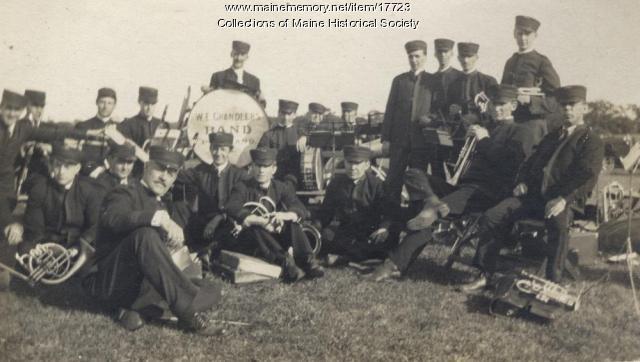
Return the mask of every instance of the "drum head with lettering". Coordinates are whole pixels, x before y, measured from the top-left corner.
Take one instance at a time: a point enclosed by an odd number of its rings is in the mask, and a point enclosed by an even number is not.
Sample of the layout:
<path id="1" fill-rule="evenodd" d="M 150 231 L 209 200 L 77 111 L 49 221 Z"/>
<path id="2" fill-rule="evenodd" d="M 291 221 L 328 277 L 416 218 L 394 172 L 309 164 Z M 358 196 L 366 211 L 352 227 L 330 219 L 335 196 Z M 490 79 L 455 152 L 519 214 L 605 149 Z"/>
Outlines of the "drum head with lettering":
<path id="1" fill-rule="evenodd" d="M 240 167 L 248 165 L 251 161 L 249 150 L 256 148 L 261 136 L 269 129 L 269 125 L 266 113 L 255 99 L 241 91 L 231 90 L 215 90 L 203 96 L 195 105 L 190 113 L 187 130 L 190 145 L 194 147 L 194 153 L 204 162 L 212 164 L 212 156 L 210 152 L 208 135 L 213 132 L 224 132 L 234 134 L 234 146 L 229 158 L 230 162 Z"/>

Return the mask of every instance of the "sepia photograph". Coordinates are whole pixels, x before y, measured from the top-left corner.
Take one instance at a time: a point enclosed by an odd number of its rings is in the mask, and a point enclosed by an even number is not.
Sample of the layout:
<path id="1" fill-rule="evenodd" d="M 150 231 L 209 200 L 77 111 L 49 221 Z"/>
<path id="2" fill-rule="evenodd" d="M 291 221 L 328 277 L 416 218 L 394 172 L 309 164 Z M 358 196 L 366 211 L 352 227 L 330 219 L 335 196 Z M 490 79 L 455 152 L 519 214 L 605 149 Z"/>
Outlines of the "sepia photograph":
<path id="1" fill-rule="evenodd" d="M 637 67 L 640 2 L 592 0 L 403 0 L 189 0 L 33 1 L 3 0 L 0 25 L 0 361 L 142 360 L 167 361 L 640 361 L 640 173 L 640 71 Z"/>

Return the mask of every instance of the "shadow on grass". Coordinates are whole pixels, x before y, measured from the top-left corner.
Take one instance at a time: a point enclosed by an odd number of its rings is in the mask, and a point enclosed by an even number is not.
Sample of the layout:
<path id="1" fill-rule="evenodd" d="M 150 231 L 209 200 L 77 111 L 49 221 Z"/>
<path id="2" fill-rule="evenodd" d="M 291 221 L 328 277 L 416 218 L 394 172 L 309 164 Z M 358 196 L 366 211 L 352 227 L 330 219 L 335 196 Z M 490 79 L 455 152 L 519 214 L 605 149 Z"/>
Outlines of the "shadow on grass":
<path id="1" fill-rule="evenodd" d="M 448 269 L 446 269 L 441 261 L 423 257 L 419 257 L 409 269 L 406 278 L 411 280 L 422 281 L 428 281 L 436 284 L 443 285 L 461 284 L 469 278 L 470 272 L 466 270 L 459 269 L 455 267 Z"/>
<path id="2" fill-rule="evenodd" d="M 32 287 L 25 282 L 17 279 L 12 279 L 11 286 L 11 291 L 17 296 L 21 298 L 31 298 L 39 300 L 42 304 L 55 307 L 64 310 L 84 311 L 96 314 L 104 314 L 104 309 L 85 292 L 78 278 L 73 278 L 68 281 L 59 285 L 46 285 L 40 284 Z"/>

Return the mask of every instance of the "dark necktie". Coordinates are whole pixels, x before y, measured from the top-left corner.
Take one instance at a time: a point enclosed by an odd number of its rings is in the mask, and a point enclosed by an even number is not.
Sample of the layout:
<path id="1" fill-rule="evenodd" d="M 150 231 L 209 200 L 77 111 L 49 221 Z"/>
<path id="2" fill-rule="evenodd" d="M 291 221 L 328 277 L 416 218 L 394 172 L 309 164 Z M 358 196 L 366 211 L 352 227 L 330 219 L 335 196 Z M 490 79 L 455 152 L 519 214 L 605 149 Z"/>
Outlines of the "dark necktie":
<path id="1" fill-rule="evenodd" d="M 224 203 L 224 198 L 226 186 L 225 179 L 225 170 L 220 171 L 216 169 L 218 181 L 217 182 L 218 185 L 217 190 L 218 207 L 219 209 L 223 209 Z"/>

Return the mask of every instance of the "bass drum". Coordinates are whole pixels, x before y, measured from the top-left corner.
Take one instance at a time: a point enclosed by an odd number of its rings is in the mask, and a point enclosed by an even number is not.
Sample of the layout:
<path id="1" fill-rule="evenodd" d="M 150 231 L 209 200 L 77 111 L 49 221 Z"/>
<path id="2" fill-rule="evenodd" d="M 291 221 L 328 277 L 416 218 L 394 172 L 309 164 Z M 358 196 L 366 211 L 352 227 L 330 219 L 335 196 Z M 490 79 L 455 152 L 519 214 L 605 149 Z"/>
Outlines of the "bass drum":
<path id="1" fill-rule="evenodd" d="M 319 148 L 307 148 L 302 154 L 300 160 L 300 168 L 302 179 L 302 185 L 305 191 L 322 191 L 325 185 L 324 178 L 324 171 L 322 159 L 322 150 Z"/>
<path id="2" fill-rule="evenodd" d="M 187 131 L 190 146 L 193 147 L 194 153 L 204 162 L 212 164 L 212 156 L 210 152 L 208 135 L 213 132 L 224 132 L 234 134 L 234 146 L 229 156 L 229 161 L 239 167 L 243 167 L 249 164 L 251 160 L 249 150 L 256 148 L 261 137 L 269 128 L 269 123 L 266 113 L 255 99 L 241 91 L 225 89 L 219 89 L 203 95 L 196 103 L 190 113 L 188 122 Z"/>

